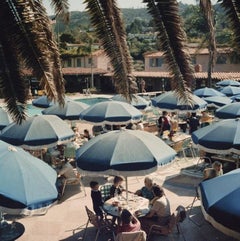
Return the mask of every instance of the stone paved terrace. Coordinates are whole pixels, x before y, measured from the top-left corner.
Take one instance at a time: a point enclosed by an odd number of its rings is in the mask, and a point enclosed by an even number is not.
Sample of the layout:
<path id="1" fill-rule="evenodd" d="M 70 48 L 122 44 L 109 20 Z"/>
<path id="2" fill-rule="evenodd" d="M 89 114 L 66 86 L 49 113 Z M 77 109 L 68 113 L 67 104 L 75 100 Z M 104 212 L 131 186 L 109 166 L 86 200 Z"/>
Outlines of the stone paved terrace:
<path id="1" fill-rule="evenodd" d="M 85 204 L 92 210 L 92 204 L 90 194 L 89 182 L 92 180 L 98 180 L 100 184 L 104 184 L 107 180 L 103 177 L 92 177 L 84 176 L 83 181 L 87 194 L 85 197 L 83 192 L 79 191 L 79 187 L 75 186 L 67 186 L 64 197 L 61 202 L 49 209 L 49 210 L 45 215 L 41 216 L 18 218 L 16 219 L 25 226 L 25 233 L 17 240 L 22 241 L 73 241 L 82 240 L 83 230 L 79 229 L 73 235 L 73 230 L 86 224 L 87 220 L 87 216 L 85 210 Z M 188 208 L 191 204 L 195 195 L 195 187 L 202 179 L 179 174 L 181 169 L 190 166 L 194 164 L 194 160 L 190 159 L 187 160 L 181 159 L 158 170 L 150 175 L 156 183 L 163 185 L 167 196 L 170 200 L 172 212 L 174 211 L 178 205 L 182 205 Z M 176 229 L 170 237 L 160 236 L 152 236 L 151 241 L 167 240 L 182 241 L 233 241 L 236 240 L 223 234 L 217 230 L 203 219 L 200 208 L 200 203 L 198 200 L 194 205 L 191 216 L 194 221 L 200 224 L 200 226 L 197 225 L 188 218 L 181 224 L 181 228 L 182 234 L 177 234 Z M 133 177 L 128 178 L 129 190 L 134 191 L 141 187 L 142 187 L 144 177 Z M 97 230 L 90 225 L 87 231 L 85 241 L 93 241 Z M 106 235 L 100 235 L 98 241 L 110 241 L 112 236 Z M 5 216 L 8 220 L 11 217 Z M 111 177 L 109 179 L 111 182 Z"/>

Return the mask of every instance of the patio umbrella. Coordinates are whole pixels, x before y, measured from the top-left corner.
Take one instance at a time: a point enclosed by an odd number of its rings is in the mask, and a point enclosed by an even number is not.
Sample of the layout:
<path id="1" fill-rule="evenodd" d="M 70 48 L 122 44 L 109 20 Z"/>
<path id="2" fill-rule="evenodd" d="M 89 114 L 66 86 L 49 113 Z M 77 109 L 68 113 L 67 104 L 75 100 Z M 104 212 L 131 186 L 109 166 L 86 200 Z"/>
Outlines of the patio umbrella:
<path id="1" fill-rule="evenodd" d="M 2 108 L 0 108 L 0 130 L 1 130 L 8 125 L 13 122 L 13 121 L 11 117 L 8 113 L 7 111 Z"/>
<path id="2" fill-rule="evenodd" d="M 240 154 L 240 120 L 238 119 L 228 119 L 226 120 L 222 120 L 200 129 L 192 133 L 192 139 L 194 144 L 196 145 L 201 149 L 207 152 L 219 154 L 229 154 L 233 153 Z"/>
<path id="3" fill-rule="evenodd" d="M 240 83 L 238 81 L 234 80 L 224 80 L 217 82 L 216 85 L 219 86 L 225 87 L 226 86 L 240 86 Z"/>
<path id="4" fill-rule="evenodd" d="M 240 169 L 236 169 L 223 175 L 200 183 L 201 208 L 204 216 L 206 220 L 210 222 L 214 227 L 218 229 L 222 232 L 239 240 L 240 238 L 240 207 L 239 203 L 240 191 Z"/>
<path id="5" fill-rule="evenodd" d="M 46 108 L 53 105 L 54 103 L 53 101 L 49 100 L 47 96 L 40 96 L 42 97 L 38 97 L 37 99 L 32 100 L 32 105 L 43 108 Z"/>
<path id="6" fill-rule="evenodd" d="M 240 117 L 240 102 L 234 102 L 236 103 L 231 103 L 222 107 L 217 109 L 215 113 L 215 116 L 221 119 L 231 119 Z"/>
<path id="7" fill-rule="evenodd" d="M 58 105 L 60 104 L 55 104 L 42 111 L 42 114 L 45 115 L 55 115 L 59 117 L 64 120 L 79 120 L 79 116 L 81 112 L 89 107 L 90 106 L 86 104 L 81 102 L 71 101 L 67 100 L 69 101 L 66 101 L 64 106 Z"/>
<path id="8" fill-rule="evenodd" d="M 43 108 L 47 108 L 55 104 L 57 104 L 53 101 L 49 100 L 49 98 L 48 97 L 44 95 L 45 96 L 37 97 L 39 98 L 35 99 L 32 101 L 32 105 L 33 105 L 37 107 Z M 65 101 L 68 101 L 72 100 L 72 99 L 66 96 L 64 97 Z"/>
<path id="9" fill-rule="evenodd" d="M 158 166 L 161 166 L 171 162 L 175 158 L 176 152 L 166 144 L 159 138 L 150 133 L 137 130 L 121 130 L 117 131 L 113 131 L 97 136 L 86 143 L 77 150 L 76 155 L 77 166 L 81 171 L 82 173 L 86 174 L 120 175 L 125 176 L 126 180 L 128 176 L 135 176 L 146 175 L 156 170 Z"/>
<path id="10" fill-rule="evenodd" d="M 218 96 L 225 96 L 225 94 L 221 93 L 222 92 L 216 90 L 212 88 L 204 87 L 206 88 L 201 88 L 196 90 L 192 93 L 195 93 L 193 94 L 199 97 L 203 97 Z"/>
<path id="11" fill-rule="evenodd" d="M 142 110 L 151 105 L 151 103 L 152 102 L 148 101 L 142 97 L 134 94 L 132 96 L 132 101 L 130 102 L 131 106 L 132 105 L 138 109 Z M 113 95 L 112 100 L 126 102 L 124 103 L 129 103 L 127 100 L 125 97 L 119 94 L 114 96 Z"/>
<path id="12" fill-rule="evenodd" d="M 233 100 L 226 96 L 210 96 L 212 97 L 208 97 L 202 98 L 207 102 L 207 106 L 209 107 L 213 107 L 218 108 L 227 104 L 230 104 L 232 101 Z"/>
<path id="13" fill-rule="evenodd" d="M 80 113 L 80 119 L 83 120 L 90 122 L 97 125 L 109 124 L 110 125 L 119 125 L 137 122 L 141 120 L 143 116 L 143 114 L 137 109 L 131 105 L 130 104 L 118 101 L 103 101 L 105 102 L 96 103 Z"/>
<path id="14" fill-rule="evenodd" d="M 238 102 L 240 102 L 240 95 L 235 95 L 230 97 L 233 101 Z"/>
<path id="15" fill-rule="evenodd" d="M 22 214 L 26 215 L 37 214 L 42 214 L 56 201 L 58 194 L 55 184 L 57 177 L 57 173 L 48 165 L 41 160 L 32 156 L 32 155 L 25 151 L 21 148 L 13 146 L 0 140 L 0 210 L 9 214 Z"/>
<path id="16" fill-rule="evenodd" d="M 3 129 L 0 135 L 0 139 L 4 141 L 13 145 L 20 146 L 26 149 L 33 150 L 37 150 L 42 149 L 46 147 L 51 147 L 60 144 L 68 142 L 75 137 L 74 133 L 67 123 L 60 119 L 59 117 L 51 115 L 41 115 L 37 116 L 33 116 L 28 118 L 20 124 L 12 123 L 8 126 Z"/>
<path id="17" fill-rule="evenodd" d="M 220 93 L 224 93 L 226 96 L 230 96 L 239 95 L 240 93 L 240 87 L 232 86 L 227 86 L 220 90 L 222 92 Z"/>
<path id="18" fill-rule="evenodd" d="M 165 110 L 174 112 L 179 111 L 188 111 L 195 112 L 201 109 L 205 109 L 207 105 L 207 102 L 195 95 L 192 95 L 193 105 L 191 106 L 184 103 L 179 99 L 174 91 L 168 91 L 152 99 L 152 102 L 153 106 L 160 108 L 161 110 Z"/>

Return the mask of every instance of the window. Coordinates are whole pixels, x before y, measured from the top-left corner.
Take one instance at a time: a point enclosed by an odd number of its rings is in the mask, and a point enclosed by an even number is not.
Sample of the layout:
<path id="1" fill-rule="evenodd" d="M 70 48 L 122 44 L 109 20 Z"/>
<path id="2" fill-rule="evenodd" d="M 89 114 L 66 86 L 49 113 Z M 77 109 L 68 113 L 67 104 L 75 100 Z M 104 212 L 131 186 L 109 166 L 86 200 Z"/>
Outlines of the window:
<path id="1" fill-rule="evenodd" d="M 77 58 L 77 67 L 81 67 L 81 58 Z"/>
<path id="2" fill-rule="evenodd" d="M 195 57 L 191 57 L 191 63 L 194 65 L 196 65 L 197 61 L 196 63 L 196 57 L 194 56 Z"/>
<path id="3" fill-rule="evenodd" d="M 219 64 L 226 64 L 227 62 L 227 57 L 223 55 L 219 55 L 217 58 L 217 59 L 216 63 Z"/>
<path id="4" fill-rule="evenodd" d="M 163 63 L 163 62 L 162 58 L 157 58 L 156 61 L 156 67 L 161 67 Z"/>
<path id="5" fill-rule="evenodd" d="M 67 67 L 72 67 L 72 63 L 71 59 L 68 59 L 67 62 Z"/>
<path id="6" fill-rule="evenodd" d="M 163 63 L 163 59 L 161 58 L 152 58 L 154 59 L 150 59 L 150 67 L 161 67 Z"/>

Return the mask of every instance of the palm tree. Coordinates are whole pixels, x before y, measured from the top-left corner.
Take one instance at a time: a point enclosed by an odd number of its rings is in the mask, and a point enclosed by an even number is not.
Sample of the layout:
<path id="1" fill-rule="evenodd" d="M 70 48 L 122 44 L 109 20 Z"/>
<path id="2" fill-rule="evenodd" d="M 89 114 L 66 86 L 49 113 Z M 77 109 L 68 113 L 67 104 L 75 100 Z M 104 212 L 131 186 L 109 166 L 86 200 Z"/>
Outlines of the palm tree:
<path id="1" fill-rule="evenodd" d="M 207 23 L 209 33 L 207 37 L 208 37 L 208 46 L 209 54 L 208 73 L 208 77 L 207 86 L 211 88 L 212 86 L 212 75 L 213 70 L 216 60 L 216 46 L 215 35 L 214 18 L 213 11 L 211 3 L 211 0 L 200 0 L 200 7 L 202 10 L 202 11 Z"/>
<path id="2" fill-rule="evenodd" d="M 0 38 L 0 85 L 1 91 L 7 106 L 8 110 L 15 120 L 20 123 L 26 116 L 25 108 L 27 99 L 28 89 L 22 70 L 24 67 L 30 69 L 40 82 L 41 87 L 45 90 L 50 99 L 58 100 L 60 104 L 64 104 L 64 85 L 58 49 L 50 28 L 50 21 L 41 0 L 27 1 L 2 0 L 0 3 L 0 27 L 1 31 Z M 68 6 L 66 0 L 56 0 L 52 2 L 57 15 L 67 12 Z"/>
<path id="3" fill-rule="evenodd" d="M 171 84 L 172 88 L 183 102 L 191 104 L 191 92 L 195 85 L 194 74 L 193 68 L 191 64 L 191 59 L 190 55 L 187 50 L 186 45 L 187 40 L 186 35 L 182 27 L 182 20 L 179 14 L 179 8 L 178 4 L 176 0 L 160 0 L 156 1 L 152 0 L 143 0 L 147 5 L 148 12 L 151 14 L 157 30 L 160 47 L 164 54 L 165 61 L 169 66 L 169 70 L 171 74 L 172 78 Z"/>
<path id="4" fill-rule="evenodd" d="M 50 99 L 58 100 L 59 104 L 64 104 L 64 85 L 58 49 L 50 28 L 50 23 L 41 0 L 27 1 L 2 0 L 0 3 L 0 25 L 1 29 L 0 42 L 0 89 L 7 105 L 8 110 L 17 122 L 21 122 L 26 117 L 25 110 L 25 106 L 27 98 L 27 87 L 21 70 L 23 66 L 32 70 L 34 75 L 40 80 L 41 87 L 44 88 Z M 190 61 L 190 57 L 186 50 L 186 37 L 181 25 L 181 20 L 178 9 L 178 4 L 176 0 L 143 0 L 147 5 L 148 11 L 152 16 L 159 34 L 160 47 L 164 54 L 165 60 L 169 65 L 169 69 L 172 76 L 172 89 L 175 89 L 178 96 L 187 103 L 191 102 L 190 94 L 194 84 L 193 71 Z M 114 69 L 114 79 L 118 93 L 124 95 L 127 99 L 131 100 L 131 94 L 136 92 L 137 88 L 135 79 L 132 74 L 133 68 L 132 61 L 127 44 L 125 30 L 122 19 L 121 12 L 117 5 L 117 1 L 113 0 L 85 0 L 92 23 L 96 27 L 96 32 L 109 58 Z M 235 32 L 235 38 L 236 46 L 240 47 L 240 24 L 239 20 L 240 10 L 240 2 L 237 0 L 219 0 L 220 4 L 225 8 Z M 55 8 L 56 16 L 66 14 L 68 10 L 67 0 L 52 0 L 52 6 Z"/>

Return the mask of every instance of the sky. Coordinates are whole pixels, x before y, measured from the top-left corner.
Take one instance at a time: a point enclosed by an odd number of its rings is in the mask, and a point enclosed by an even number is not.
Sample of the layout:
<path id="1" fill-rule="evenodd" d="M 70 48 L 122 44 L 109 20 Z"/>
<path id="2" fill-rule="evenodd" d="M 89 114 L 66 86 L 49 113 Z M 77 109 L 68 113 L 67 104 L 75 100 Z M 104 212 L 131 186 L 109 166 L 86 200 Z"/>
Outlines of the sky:
<path id="1" fill-rule="evenodd" d="M 117 1 L 120 8 L 140 8 L 144 7 L 144 4 L 142 2 L 142 0 L 119 0 Z M 83 5 L 83 0 L 68 0 L 69 2 L 70 7 L 70 11 L 84 11 L 85 7 L 84 3 Z M 53 13 L 50 7 L 49 0 L 43 0 L 44 4 L 47 9 L 48 14 L 52 14 Z M 178 0 L 185 4 L 196 4 L 196 0 Z"/>

